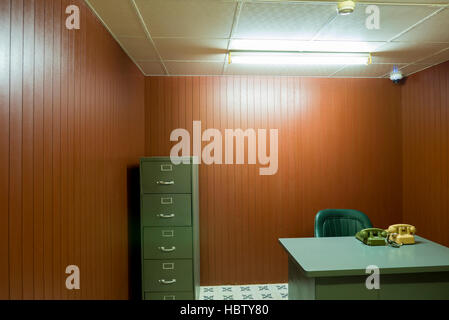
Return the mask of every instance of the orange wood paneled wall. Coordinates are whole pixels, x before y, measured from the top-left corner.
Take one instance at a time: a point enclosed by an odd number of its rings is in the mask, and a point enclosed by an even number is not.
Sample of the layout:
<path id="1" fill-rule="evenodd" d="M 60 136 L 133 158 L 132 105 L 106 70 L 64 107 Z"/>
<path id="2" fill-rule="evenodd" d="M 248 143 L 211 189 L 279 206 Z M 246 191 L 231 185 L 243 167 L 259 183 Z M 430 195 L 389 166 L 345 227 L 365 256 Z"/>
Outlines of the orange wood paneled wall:
<path id="1" fill-rule="evenodd" d="M 404 222 L 416 225 L 419 234 L 430 239 L 449 246 L 449 113 L 449 61 L 413 75 L 408 78 L 402 90 L 403 117 L 403 218 Z"/>
<path id="2" fill-rule="evenodd" d="M 138 159 L 144 152 L 144 78 L 100 23 L 80 0 L 0 0 L 0 281 L 0 299 L 100 299 L 105 298 L 128 299 L 128 251 L 127 168 L 138 164 Z M 81 29 L 69 31 L 65 27 L 65 8 L 72 3 L 81 8 Z M 66 267 L 73 264 L 81 268 L 81 291 L 69 291 L 65 289 Z"/>
<path id="3" fill-rule="evenodd" d="M 260 176 L 257 165 L 201 165 L 200 170 L 201 270 L 202 285 L 283 282 L 287 280 L 287 258 L 278 244 L 278 238 L 313 236 L 314 216 L 318 210 L 328 208 L 349 208 L 358 209 L 368 214 L 376 226 L 384 227 L 402 220 L 401 123 L 401 89 L 385 79 L 325 79 L 274 77 L 148 77 L 146 81 L 146 152 L 148 156 L 169 155 L 171 147 L 170 134 L 173 129 L 186 127 L 192 134 L 192 120 L 201 120 L 203 130 L 210 128 L 225 129 L 268 128 L 279 129 L 279 172 L 273 176 Z"/>

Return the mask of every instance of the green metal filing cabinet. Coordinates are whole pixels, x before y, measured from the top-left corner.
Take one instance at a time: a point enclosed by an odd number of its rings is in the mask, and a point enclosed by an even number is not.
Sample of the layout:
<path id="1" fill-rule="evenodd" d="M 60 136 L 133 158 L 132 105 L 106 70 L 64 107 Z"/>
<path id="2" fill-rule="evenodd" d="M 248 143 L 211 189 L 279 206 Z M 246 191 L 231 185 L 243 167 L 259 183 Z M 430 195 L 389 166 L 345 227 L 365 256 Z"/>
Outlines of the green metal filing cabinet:
<path id="1" fill-rule="evenodd" d="M 144 300 L 193 300 L 199 298 L 200 280 L 199 227 L 198 165 L 192 164 L 192 158 L 187 158 L 191 164 L 184 164 L 174 165 L 169 157 L 141 158 L 140 169 L 141 197 L 141 243 L 142 265 L 142 296 Z"/>

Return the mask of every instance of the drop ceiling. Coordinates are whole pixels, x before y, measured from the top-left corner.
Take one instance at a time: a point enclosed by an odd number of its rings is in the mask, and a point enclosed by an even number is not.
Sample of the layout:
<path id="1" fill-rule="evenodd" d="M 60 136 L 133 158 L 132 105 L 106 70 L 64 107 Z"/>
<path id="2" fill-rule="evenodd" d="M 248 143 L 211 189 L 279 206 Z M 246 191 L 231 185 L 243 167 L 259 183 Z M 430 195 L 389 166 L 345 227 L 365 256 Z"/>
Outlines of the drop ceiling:
<path id="1" fill-rule="evenodd" d="M 336 1 L 199 0 L 85 0 L 124 50 L 146 76 L 183 75 L 277 75 L 321 77 L 352 77 L 375 78 L 387 77 L 395 64 L 407 76 L 432 66 L 449 60 L 449 1 L 383 0 L 357 1 L 355 13 L 340 17 L 336 12 Z M 255 65 L 228 64 L 227 52 L 247 40 L 276 40 L 299 41 L 312 47 L 366 48 L 373 54 L 373 64 L 368 66 L 340 65 L 315 66 Z M 368 30 L 365 25 L 367 15 L 364 10 L 371 4 L 376 4 L 380 10 L 380 30 Z"/>

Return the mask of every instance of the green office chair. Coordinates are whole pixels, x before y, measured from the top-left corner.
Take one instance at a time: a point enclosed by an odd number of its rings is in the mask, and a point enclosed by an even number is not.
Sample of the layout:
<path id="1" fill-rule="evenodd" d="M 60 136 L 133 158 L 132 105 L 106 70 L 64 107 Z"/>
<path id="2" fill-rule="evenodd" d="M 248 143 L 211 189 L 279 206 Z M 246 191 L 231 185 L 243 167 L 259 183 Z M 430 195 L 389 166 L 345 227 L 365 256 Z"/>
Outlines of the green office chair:
<path id="1" fill-rule="evenodd" d="M 327 209 L 318 212 L 315 218 L 315 237 L 334 237 L 353 236 L 362 229 L 372 228 L 372 224 L 368 216 L 361 212 L 356 210 L 346 209 Z"/>

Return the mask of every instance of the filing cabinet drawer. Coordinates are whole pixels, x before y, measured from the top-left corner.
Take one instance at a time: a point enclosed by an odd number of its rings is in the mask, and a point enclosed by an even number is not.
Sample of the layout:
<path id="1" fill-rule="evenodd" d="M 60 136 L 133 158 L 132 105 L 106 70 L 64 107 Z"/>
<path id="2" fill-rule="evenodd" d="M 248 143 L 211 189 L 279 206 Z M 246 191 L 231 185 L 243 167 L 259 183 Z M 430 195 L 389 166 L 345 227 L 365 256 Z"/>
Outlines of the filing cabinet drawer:
<path id="1" fill-rule="evenodd" d="M 191 226 L 191 194 L 144 194 L 142 197 L 142 208 L 143 226 Z"/>
<path id="2" fill-rule="evenodd" d="M 178 165 L 174 165 L 169 161 L 167 162 L 143 162 L 141 167 L 142 173 L 141 181 L 143 193 L 191 193 L 191 166 L 182 164 Z"/>
<path id="3" fill-rule="evenodd" d="M 144 291 L 159 292 L 193 291 L 193 277 L 192 260 L 144 260 L 144 272 L 143 279 Z"/>
<path id="4" fill-rule="evenodd" d="M 192 258 L 192 228 L 188 227 L 164 227 L 162 228 L 144 228 L 144 240 L 143 247 L 144 259 L 188 259 Z"/>
<path id="5" fill-rule="evenodd" d="M 152 293 L 150 292 L 146 292 L 145 295 L 145 300 L 194 300 L 194 296 L 193 292 L 164 292 L 166 293 L 156 292 Z"/>

